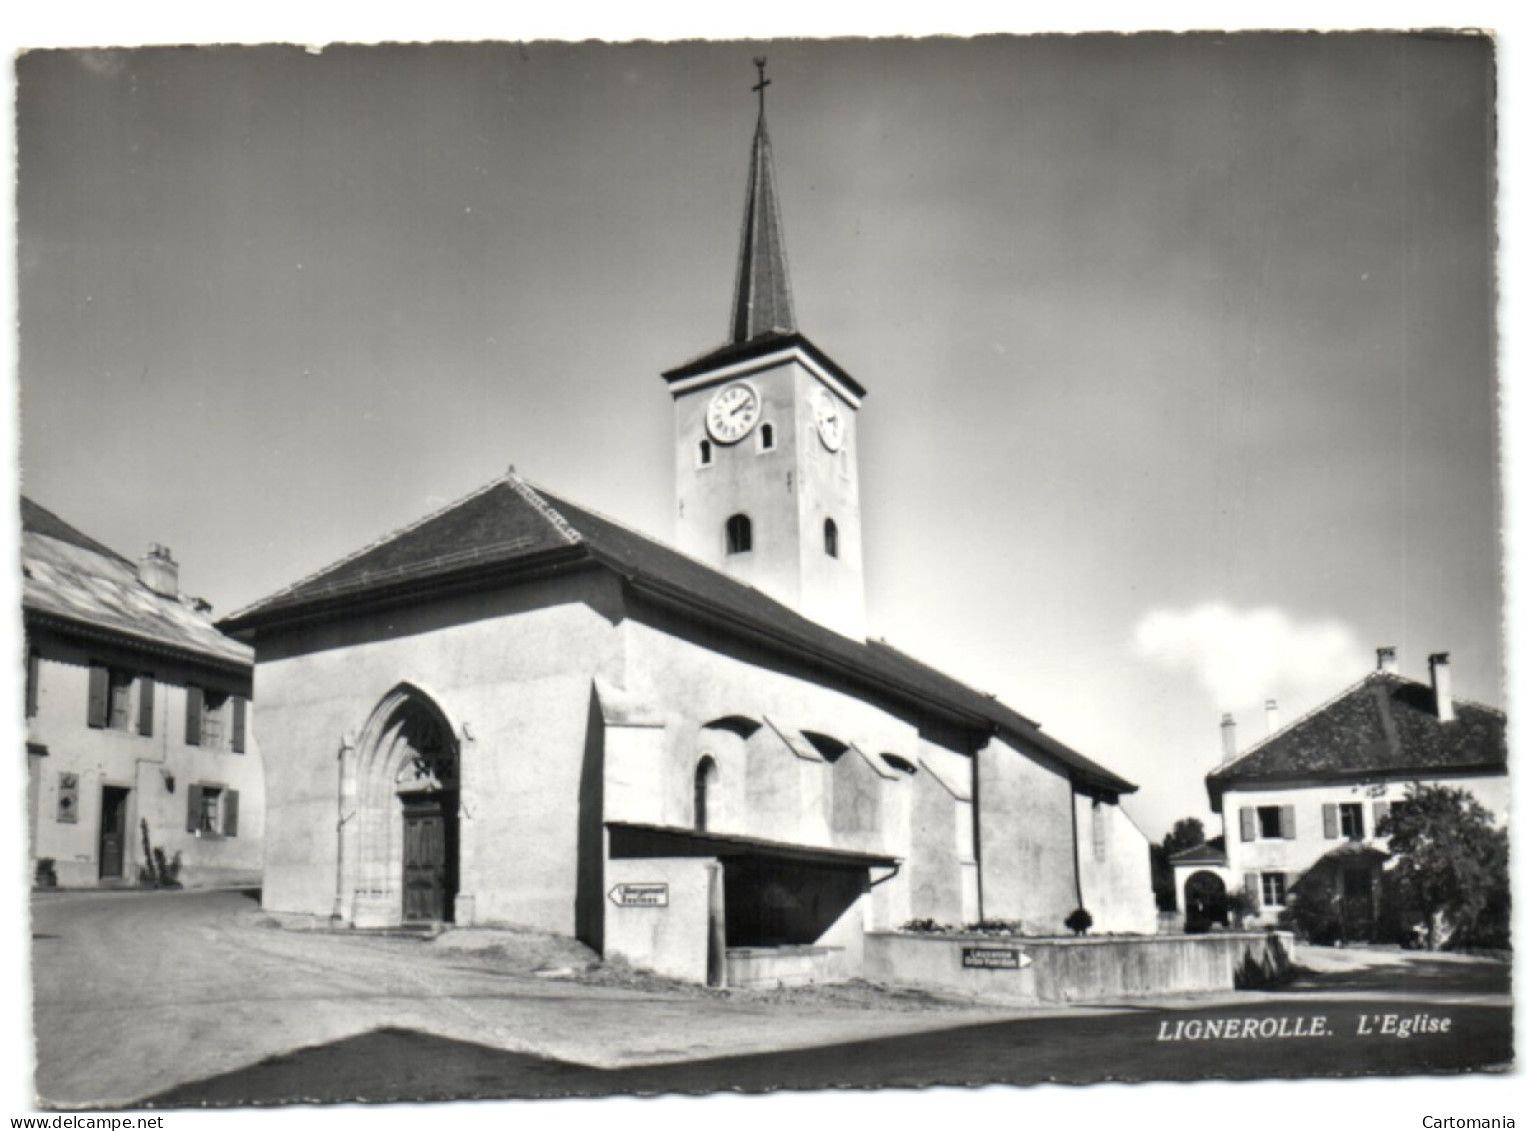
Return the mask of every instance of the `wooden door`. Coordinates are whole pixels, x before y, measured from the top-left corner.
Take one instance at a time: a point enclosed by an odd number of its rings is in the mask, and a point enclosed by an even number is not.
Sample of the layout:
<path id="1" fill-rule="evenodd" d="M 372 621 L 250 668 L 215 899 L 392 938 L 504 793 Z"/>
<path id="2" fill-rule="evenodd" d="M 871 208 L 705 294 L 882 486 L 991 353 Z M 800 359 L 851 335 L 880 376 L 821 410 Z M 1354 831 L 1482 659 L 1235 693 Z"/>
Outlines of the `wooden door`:
<path id="1" fill-rule="evenodd" d="M 405 922 L 442 922 L 452 920 L 455 891 L 455 874 L 454 797 L 446 793 L 404 797 L 403 880 L 403 917 Z"/>
<path id="2" fill-rule="evenodd" d="M 102 879 L 122 878 L 124 866 L 128 788 L 105 786 L 102 790 L 101 817 L 99 845 L 99 874 Z"/>

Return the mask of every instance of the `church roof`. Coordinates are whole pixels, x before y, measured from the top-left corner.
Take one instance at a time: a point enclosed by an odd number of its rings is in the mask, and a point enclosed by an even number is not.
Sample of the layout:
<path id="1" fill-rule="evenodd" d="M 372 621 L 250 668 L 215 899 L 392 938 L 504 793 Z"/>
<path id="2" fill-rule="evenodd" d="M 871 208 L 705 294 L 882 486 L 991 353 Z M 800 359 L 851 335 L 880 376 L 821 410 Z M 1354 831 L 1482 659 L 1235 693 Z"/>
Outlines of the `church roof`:
<path id="1" fill-rule="evenodd" d="M 734 344 L 745 343 L 765 333 L 792 333 L 796 328 L 783 240 L 782 223 L 775 189 L 772 152 L 760 92 L 759 114 L 752 145 L 744 219 L 729 339 Z"/>
<path id="2" fill-rule="evenodd" d="M 1432 687 L 1385 670 L 1371 673 L 1322 706 L 1275 733 L 1206 777 L 1213 809 L 1218 810 L 1224 790 L 1244 785 L 1293 781 L 1379 777 L 1391 779 L 1451 772 L 1504 773 L 1506 766 L 1505 715 L 1494 708 L 1460 699 L 1454 701 L 1455 719 L 1443 723 L 1438 717 Z"/>
<path id="3" fill-rule="evenodd" d="M 253 662 L 253 649 L 220 633 L 203 607 L 187 596 L 163 597 L 140 582 L 136 565 L 22 496 L 22 526 L 23 608 L 26 621 L 128 648 L 164 653 L 247 673 Z"/>
<path id="4" fill-rule="evenodd" d="M 992 697 L 970 688 L 882 642 L 851 640 L 827 629 L 739 580 L 608 518 L 535 487 L 511 472 L 451 505 L 228 617 L 220 626 L 229 633 L 252 633 L 291 621 L 330 616 L 378 602 L 425 599 L 447 587 L 509 584 L 526 572 L 582 563 L 609 568 L 646 596 L 693 618 L 742 630 L 809 665 L 971 726 L 990 731 L 1054 758 L 1091 786 L 1111 793 L 1133 792 L 1136 787 L 1039 730 L 1039 725 Z"/>

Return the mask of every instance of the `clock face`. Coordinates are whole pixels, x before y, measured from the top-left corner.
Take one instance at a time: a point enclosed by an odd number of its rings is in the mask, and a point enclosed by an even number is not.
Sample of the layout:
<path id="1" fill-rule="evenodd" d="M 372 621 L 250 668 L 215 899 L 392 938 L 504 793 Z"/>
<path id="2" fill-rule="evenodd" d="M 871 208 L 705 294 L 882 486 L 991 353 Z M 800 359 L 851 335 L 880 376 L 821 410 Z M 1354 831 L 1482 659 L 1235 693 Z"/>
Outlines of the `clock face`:
<path id="1" fill-rule="evenodd" d="M 707 430 L 716 441 L 725 444 L 732 444 L 745 437 L 757 423 L 761 413 L 761 399 L 755 388 L 745 383 L 739 382 L 727 386 L 718 391 L 711 400 L 706 413 Z"/>
<path id="2" fill-rule="evenodd" d="M 831 451 L 836 452 L 841 448 L 844 434 L 844 421 L 842 412 L 833 396 L 824 389 L 817 389 L 815 393 L 814 413 L 816 426 L 822 443 Z"/>

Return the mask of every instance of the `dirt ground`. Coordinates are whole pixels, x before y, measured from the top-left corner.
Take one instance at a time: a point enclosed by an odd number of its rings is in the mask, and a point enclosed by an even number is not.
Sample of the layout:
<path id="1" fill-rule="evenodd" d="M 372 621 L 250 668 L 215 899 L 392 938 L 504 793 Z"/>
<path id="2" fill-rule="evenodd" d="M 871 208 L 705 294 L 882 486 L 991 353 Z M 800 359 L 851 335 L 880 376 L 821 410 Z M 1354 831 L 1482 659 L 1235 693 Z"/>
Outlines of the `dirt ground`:
<path id="1" fill-rule="evenodd" d="M 268 914 L 247 894 L 235 892 L 43 893 L 32 901 L 36 1093 L 49 1106 L 124 1106 L 218 1078 L 247 1081 L 273 1058 L 304 1057 L 300 1079 L 324 1079 L 323 1055 L 381 1073 L 368 1086 L 399 1087 L 391 1067 L 382 1073 L 365 1041 L 403 1041 L 394 1051 L 406 1064 L 409 1049 L 434 1040 L 458 1070 L 486 1057 L 494 1072 L 547 1072 L 560 1082 L 581 1068 L 629 1070 L 608 1076 L 663 1087 L 735 1058 L 762 1057 L 778 1072 L 819 1073 L 822 1050 L 847 1049 L 853 1065 L 832 1068 L 834 1080 L 895 1048 L 894 1039 L 921 1035 L 909 1054 L 909 1069 L 924 1072 L 931 1048 L 944 1045 L 951 1079 L 964 1079 L 981 1055 L 1007 1056 L 985 1039 L 968 1048 L 968 1035 L 999 1023 L 1028 1022 L 1013 1039 L 1028 1052 L 991 1066 L 992 1079 L 1015 1079 L 1008 1064 L 1035 1062 L 1035 1051 L 1070 1033 L 1077 1042 L 1055 1052 L 1058 1067 L 1074 1068 L 1076 1046 L 1095 1049 L 1113 1039 L 1115 1067 L 1145 1056 L 1131 1078 L 1173 1078 L 1150 1033 L 1161 1013 L 1253 1008 L 1278 1013 L 1309 1008 L 1361 1010 L 1363 999 L 1457 1004 L 1460 1009 L 1498 1011 L 1486 1028 L 1492 1042 L 1508 1050 L 1509 980 L 1508 962 L 1384 950 L 1299 948 L 1297 976 L 1267 990 L 1092 1007 L 992 1007 L 923 991 L 864 983 L 765 990 L 709 990 L 606 963 L 571 939 L 529 932 L 461 929 L 432 937 L 361 933 Z M 1372 1071 L 1412 1070 L 1374 1059 Z M 516 1053 L 515 1069 L 490 1059 Z"/>
<path id="2" fill-rule="evenodd" d="M 557 937 L 510 931 L 456 931 L 431 939 L 312 929 L 265 914 L 249 896 L 234 892 L 40 894 L 33 902 L 33 970 L 37 1092 L 46 1103 L 63 1106 L 123 1104 L 283 1053 L 392 1026 L 586 1065 L 613 1067 L 797 1048 L 1030 1015 L 1043 1010 L 994 1009 L 918 992 L 861 984 L 762 991 L 715 991 L 672 982 L 599 961 L 585 947 Z"/>

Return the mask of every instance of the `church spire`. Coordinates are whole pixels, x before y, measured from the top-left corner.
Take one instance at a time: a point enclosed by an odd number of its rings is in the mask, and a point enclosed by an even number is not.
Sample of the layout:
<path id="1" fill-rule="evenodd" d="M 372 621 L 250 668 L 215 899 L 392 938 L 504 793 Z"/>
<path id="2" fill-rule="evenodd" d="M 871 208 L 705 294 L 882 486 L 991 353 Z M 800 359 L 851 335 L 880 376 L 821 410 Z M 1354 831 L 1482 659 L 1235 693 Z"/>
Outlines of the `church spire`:
<path id="1" fill-rule="evenodd" d="M 773 161 L 764 112 L 764 92 L 771 83 L 764 75 L 765 58 L 754 58 L 760 77 L 753 89 L 759 94 L 759 112 L 752 150 L 743 231 L 729 340 L 740 345 L 771 332 L 793 333 L 796 329 L 783 243 L 782 227 L 774 184 Z"/>

